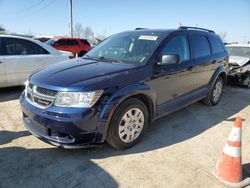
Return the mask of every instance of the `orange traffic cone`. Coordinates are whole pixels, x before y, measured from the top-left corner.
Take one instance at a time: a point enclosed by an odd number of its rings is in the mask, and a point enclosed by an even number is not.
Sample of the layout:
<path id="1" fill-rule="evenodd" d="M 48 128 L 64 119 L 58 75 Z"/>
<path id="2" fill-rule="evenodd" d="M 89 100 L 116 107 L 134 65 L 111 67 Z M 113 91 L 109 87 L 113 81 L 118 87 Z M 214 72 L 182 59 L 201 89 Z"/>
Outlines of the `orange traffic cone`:
<path id="1" fill-rule="evenodd" d="M 241 153 L 242 155 L 241 148 L 242 127 L 242 120 L 239 116 L 237 118 L 230 134 L 227 142 L 223 149 L 223 152 L 218 161 L 216 167 L 216 175 L 222 180 L 226 182 L 233 183 L 238 183 L 242 181 L 242 160 Z"/>

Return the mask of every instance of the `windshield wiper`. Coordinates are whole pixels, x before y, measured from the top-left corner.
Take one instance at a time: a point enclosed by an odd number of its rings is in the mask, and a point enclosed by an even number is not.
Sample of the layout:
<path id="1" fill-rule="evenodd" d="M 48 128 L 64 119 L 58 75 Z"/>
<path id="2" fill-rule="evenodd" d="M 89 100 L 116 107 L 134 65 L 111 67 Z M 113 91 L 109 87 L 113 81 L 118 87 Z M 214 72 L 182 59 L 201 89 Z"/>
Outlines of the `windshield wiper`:
<path id="1" fill-rule="evenodd" d="M 87 55 L 86 55 L 81 58 L 86 59 L 101 60 L 114 62 L 118 62 L 121 63 L 122 61 L 116 59 L 104 57 L 105 56 L 92 56 L 94 57 Z"/>
<path id="2" fill-rule="evenodd" d="M 99 59 L 108 61 L 117 62 L 121 63 L 122 61 L 108 57 L 100 56 L 101 57 L 96 57 Z"/>

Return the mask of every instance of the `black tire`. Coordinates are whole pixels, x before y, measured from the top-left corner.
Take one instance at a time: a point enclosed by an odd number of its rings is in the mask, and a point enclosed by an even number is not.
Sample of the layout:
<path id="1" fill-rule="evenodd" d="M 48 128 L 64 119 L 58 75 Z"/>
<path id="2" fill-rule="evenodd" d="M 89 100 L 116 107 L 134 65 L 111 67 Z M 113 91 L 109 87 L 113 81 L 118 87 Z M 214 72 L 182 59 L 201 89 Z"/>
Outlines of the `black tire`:
<path id="1" fill-rule="evenodd" d="M 250 82 L 249 80 L 247 87 L 249 90 L 250 88 Z"/>
<path id="2" fill-rule="evenodd" d="M 249 89 L 250 89 L 250 74 L 248 72 L 248 83 L 245 87 Z"/>
<path id="3" fill-rule="evenodd" d="M 109 144 L 115 148 L 119 150 L 121 150 L 129 148 L 133 146 L 138 143 L 138 142 L 143 136 L 148 125 L 149 121 L 149 116 L 148 111 L 144 103 L 141 101 L 135 98 L 132 98 L 125 101 L 119 106 L 118 107 L 113 115 L 113 117 L 110 123 L 106 139 Z M 128 143 L 123 142 L 119 135 L 119 125 L 123 117 L 129 110 L 134 109 L 132 108 L 137 108 L 143 113 L 144 117 L 144 124 L 140 134 L 132 142 Z"/>
<path id="4" fill-rule="evenodd" d="M 81 51 L 78 55 L 78 57 L 81 57 L 85 55 L 86 53 L 86 51 Z"/>
<path id="5" fill-rule="evenodd" d="M 213 86 L 212 85 L 212 89 L 209 92 L 207 96 L 203 101 L 206 105 L 210 106 L 214 106 L 218 104 L 221 98 L 223 92 L 224 84 L 223 79 L 220 77 L 218 77 L 215 82 Z M 219 97 L 216 101 L 215 98 L 214 100 L 213 93 L 216 88 L 216 86 L 218 83 L 222 84 L 222 89 Z"/>

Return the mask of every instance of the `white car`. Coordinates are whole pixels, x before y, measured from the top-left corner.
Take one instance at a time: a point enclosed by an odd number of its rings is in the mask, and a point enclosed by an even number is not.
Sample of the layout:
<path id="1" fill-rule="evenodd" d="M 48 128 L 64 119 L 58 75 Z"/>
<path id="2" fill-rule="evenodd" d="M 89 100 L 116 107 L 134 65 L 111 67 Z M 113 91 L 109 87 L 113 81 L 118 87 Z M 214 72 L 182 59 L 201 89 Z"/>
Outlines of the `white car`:
<path id="1" fill-rule="evenodd" d="M 230 67 L 228 77 L 228 81 L 233 84 L 236 84 L 250 88 L 250 45 L 244 44 L 232 44 L 226 46 L 227 49 L 230 57 L 229 60 L 229 65 Z"/>
<path id="2" fill-rule="evenodd" d="M 0 35 L 0 88 L 5 87 L 23 85 L 31 73 L 44 67 L 61 61 L 67 60 L 74 55 L 68 52 L 59 51 L 53 48 L 48 45 L 36 40 L 31 39 L 17 36 L 5 35 Z"/>

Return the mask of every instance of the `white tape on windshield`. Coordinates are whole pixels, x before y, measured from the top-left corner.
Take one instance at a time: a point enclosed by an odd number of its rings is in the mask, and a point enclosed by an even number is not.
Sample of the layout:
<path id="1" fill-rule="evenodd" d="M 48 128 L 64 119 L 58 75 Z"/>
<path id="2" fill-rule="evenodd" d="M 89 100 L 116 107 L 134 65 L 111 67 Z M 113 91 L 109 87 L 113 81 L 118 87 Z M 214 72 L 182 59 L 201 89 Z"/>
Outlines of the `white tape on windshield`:
<path id="1" fill-rule="evenodd" d="M 137 39 L 142 40 L 150 40 L 154 41 L 157 40 L 158 36 L 148 35 L 142 35 Z"/>

